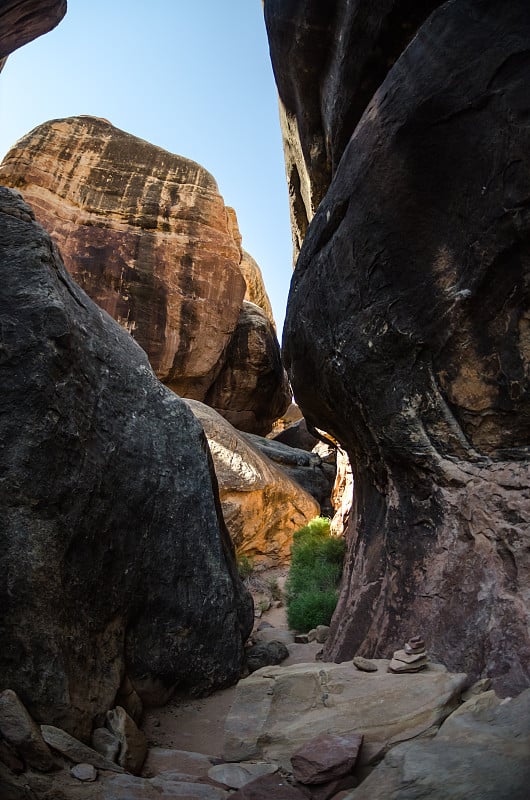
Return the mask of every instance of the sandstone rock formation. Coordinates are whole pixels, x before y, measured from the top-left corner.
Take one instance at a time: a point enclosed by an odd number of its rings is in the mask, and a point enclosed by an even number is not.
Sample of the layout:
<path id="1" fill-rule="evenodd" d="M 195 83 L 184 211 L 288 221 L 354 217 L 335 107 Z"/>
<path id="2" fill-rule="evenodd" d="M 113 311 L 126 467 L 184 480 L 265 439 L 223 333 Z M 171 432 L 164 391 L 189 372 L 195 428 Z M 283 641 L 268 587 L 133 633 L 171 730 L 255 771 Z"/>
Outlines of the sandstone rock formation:
<path id="1" fill-rule="evenodd" d="M 333 512 L 330 500 L 335 478 L 336 469 L 334 464 L 325 463 L 317 453 L 307 451 L 286 445 L 277 440 L 260 437 L 253 434 L 244 434 L 246 440 L 261 452 L 263 456 L 272 461 L 283 472 L 299 485 L 316 500 L 320 507 L 320 513 L 324 516 L 330 516 Z"/>
<path id="2" fill-rule="evenodd" d="M 434 738 L 401 744 L 392 750 L 360 787 L 347 796 L 344 800 L 399 800 L 405 797 L 423 797 L 432 800 L 467 800 L 472 797 L 488 800 L 503 798 L 511 800 L 527 800 L 530 781 L 530 689 L 506 703 L 472 709 L 467 702 L 446 720 Z"/>
<path id="3" fill-rule="evenodd" d="M 280 115 L 286 162 L 295 259 L 300 249 L 308 226 L 332 179 L 344 150 L 363 112 L 392 64 L 415 34 L 418 27 L 436 7 L 442 4 L 440 0 L 374 0 L 368 3 L 339 0 L 264 0 L 265 19 L 269 38 L 271 58 L 280 98 Z"/>
<path id="4" fill-rule="evenodd" d="M 0 72 L 8 55 L 29 42 L 56 27 L 66 13 L 67 7 L 67 0 L 4 0 L 0 5 Z"/>
<path id="5" fill-rule="evenodd" d="M 157 381 L 143 352 L 127 333 L 81 291 L 65 270 L 56 249 L 18 193 L 2 188 L 0 192 L 0 268 L 2 272 L 0 303 L 0 421 L 0 504 L 3 514 L 0 530 L 0 689 L 14 689 L 37 722 L 51 723 L 87 739 L 94 720 L 111 707 L 125 672 L 139 694 L 167 692 L 175 684 L 198 692 L 236 681 L 243 655 L 243 643 L 253 623 L 251 600 L 238 578 L 231 543 L 216 500 L 215 481 L 204 433 L 185 403 Z"/>
<path id="6" fill-rule="evenodd" d="M 239 267 L 240 252 L 229 227 L 226 208 L 212 176 L 198 164 L 159 148 L 117 129 L 105 120 L 89 117 L 75 117 L 47 122 L 27 134 L 8 152 L 0 168 L 0 182 L 19 189 L 34 209 L 37 218 L 58 245 L 69 272 L 94 301 L 125 327 L 146 352 L 158 377 L 178 393 L 202 400 L 220 368 L 220 358 L 236 326 L 246 286 Z"/>
<path id="7" fill-rule="evenodd" d="M 429 18 L 389 73 L 356 128 L 305 239 L 292 283 L 284 339 L 287 363 L 296 397 L 310 423 L 330 432 L 345 447 L 352 462 L 356 485 L 345 580 L 326 654 L 338 661 L 354 655 L 388 655 L 415 630 L 422 630 L 430 653 L 453 669 L 496 676 L 496 686 L 511 693 L 530 684 L 529 608 L 523 597 L 530 582 L 529 520 L 530 506 L 528 361 L 530 357 L 528 298 L 528 218 L 530 129 L 527 125 L 528 105 L 530 14 L 524 0 L 499 5 L 488 0 L 463 0 L 446 4 Z"/>
<path id="8" fill-rule="evenodd" d="M 275 322 L 273 316 L 272 307 L 264 283 L 262 274 L 258 264 L 242 247 L 242 237 L 239 228 L 236 212 L 233 208 L 228 206 L 226 209 L 228 216 L 229 226 L 232 234 L 241 252 L 241 258 L 239 266 L 245 280 L 246 286 L 245 299 L 259 306 L 266 314 L 275 329 Z"/>
<path id="9" fill-rule="evenodd" d="M 359 763 L 365 765 L 379 759 L 390 746 L 432 732 L 457 706 L 466 681 L 465 674 L 449 674 L 439 665 L 432 665 L 424 672 L 414 675 L 394 675 L 387 672 L 388 660 L 377 660 L 378 671 L 373 673 L 360 672 L 351 664 L 310 663 L 262 668 L 238 683 L 235 699 L 225 724 L 224 758 L 228 760 L 263 758 L 277 762 L 285 769 L 290 769 L 290 758 L 299 747 L 321 733 L 363 733 L 364 741 Z"/>
<path id="10" fill-rule="evenodd" d="M 244 300 L 236 327 L 225 352 L 223 366 L 205 398 L 205 402 L 214 408 L 236 428 L 263 436 L 270 431 L 274 420 L 281 416 L 291 402 L 291 388 L 283 365 L 274 328 L 264 311 L 253 303 Z"/>
<path id="11" fill-rule="evenodd" d="M 264 455 L 246 438 L 210 407 L 189 399 L 187 403 L 204 428 L 212 455 L 219 488 L 219 493 L 224 518 L 238 553 L 250 557 L 256 561 L 274 565 L 285 563 L 289 559 L 293 532 L 319 513 L 319 505 L 304 489 Z"/>

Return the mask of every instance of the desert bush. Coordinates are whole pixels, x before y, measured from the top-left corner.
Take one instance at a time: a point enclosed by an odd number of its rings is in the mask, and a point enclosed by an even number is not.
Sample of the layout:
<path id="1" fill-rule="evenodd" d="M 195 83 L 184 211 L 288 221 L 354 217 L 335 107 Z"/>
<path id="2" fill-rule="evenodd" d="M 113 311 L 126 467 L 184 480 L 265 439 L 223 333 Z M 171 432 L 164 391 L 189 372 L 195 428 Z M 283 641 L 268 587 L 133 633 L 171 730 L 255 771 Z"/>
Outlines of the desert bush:
<path id="1" fill-rule="evenodd" d="M 330 521 L 326 518 L 318 517 L 294 533 L 291 551 L 291 564 L 286 586 L 287 613 L 288 623 L 292 629 L 304 632 L 308 631 L 320 624 L 329 624 L 338 599 L 338 591 L 345 551 L 345 541 L 340 537 L 331 536 Z"/>
<path id="2" fill-rule="evenodd" d="M 245 580 L 247 578 L 252 574 L 254 567 L 254 561 L 246 555 L 242 554 L 237 557 L 237 567 L 239 576 L 241 580 Z"/>

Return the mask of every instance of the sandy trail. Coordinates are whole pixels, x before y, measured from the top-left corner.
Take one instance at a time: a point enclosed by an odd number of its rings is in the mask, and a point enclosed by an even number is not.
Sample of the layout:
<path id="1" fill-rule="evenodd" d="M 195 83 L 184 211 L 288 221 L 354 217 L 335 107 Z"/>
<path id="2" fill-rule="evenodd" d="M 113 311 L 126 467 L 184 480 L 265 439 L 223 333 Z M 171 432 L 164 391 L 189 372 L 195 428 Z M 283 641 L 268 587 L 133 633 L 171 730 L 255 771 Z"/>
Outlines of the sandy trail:
<path id="1" fill-rule="evenodd" d="M 193 699 L 176 694 L 166 706 L 146 710 L 142 727 L 147 737 L 149 746 L 169 748 L 221 757 L 222 753 L 225 721 L 235 696 L 236 686 L 216 692 L 207 698 Z M 299 644 L 292 646 L 292 654 L 282 664 L 286 666 L 295 663 L 313 662 L 322 645 L 314 642 L 309 644 Z M 273 605 L 255 620 L 255 630 L 263 621 L 281 630 L 288 630 L 285 606 L 277 607 Z M 255 597 L 262 595 L 262 585 L 269 583 L 271 579 L 275 579 L 282 590 L 287 573 L 287 568 L 267 571 L 251 582 L 250 588 Z"/>

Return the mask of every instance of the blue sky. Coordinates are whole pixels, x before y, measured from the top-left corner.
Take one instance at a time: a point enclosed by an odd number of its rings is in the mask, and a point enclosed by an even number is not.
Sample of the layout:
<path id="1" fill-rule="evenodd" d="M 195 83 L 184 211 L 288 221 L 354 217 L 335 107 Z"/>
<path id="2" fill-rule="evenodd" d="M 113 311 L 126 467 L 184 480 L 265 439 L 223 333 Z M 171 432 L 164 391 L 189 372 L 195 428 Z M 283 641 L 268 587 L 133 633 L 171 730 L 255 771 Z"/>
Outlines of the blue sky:
<path id="1" fill-rule="evenodd" d="M 88 114 L 106 118 L 116 126 L 164 148 L 197 161 L 214 175 L 226 203 L 236 208 L 244 246 L 261 266 L 280 335 L 291 272 L 291 241 L 287 192 L 275 87 L 264 26 L 261 0 L 231 0 L 227 3 L 210 0 L 190 4 L 189 0 L 153 0 L 149 3 L 127 0 L 69 0 L 67 15 L 55 30 L 11 54 L 0 76 L 0 160 L 15 141 L 37 125 L 52 118 Z"/>

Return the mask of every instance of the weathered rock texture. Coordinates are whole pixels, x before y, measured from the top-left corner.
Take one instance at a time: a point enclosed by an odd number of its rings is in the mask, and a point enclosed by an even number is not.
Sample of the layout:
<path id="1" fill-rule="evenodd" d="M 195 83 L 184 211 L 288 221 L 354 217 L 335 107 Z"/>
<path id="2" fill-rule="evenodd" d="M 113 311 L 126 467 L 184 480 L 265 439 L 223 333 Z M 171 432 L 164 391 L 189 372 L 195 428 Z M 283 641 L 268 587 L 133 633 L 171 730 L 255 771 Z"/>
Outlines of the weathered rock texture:
<path id="1" fill-rule="evenodd" d="M 36 38 L 56 27 L 66 13 L 67 7 L 67 0 L 4 0 L 0 5 L 0 70 L 5 62 L 5 58 L 12 52 Z"/>
<path id="2" fill-rule="evenodd" d="M 0 181 L 20 190 L 34 209 L 37 218 L 58 245 L 69 272 L 94 301 L 125 327 L 145 350 L 158 377 L 178 393 L 202 399 L 221 366 L 220 358 L 236 326 L 246 286 L 239 267 L 240 253 L 229 226 L 227 212 L 213 177 L 196 163 L 158 148 L 118 129 L 105 120 L 88 116 L 49 121 L 27 134 L 8 152 L 0 168 Z"/>
<path id="3" fill-rule="evenodd" d="M 235 698 L 225 724 L 224 759 L 229 760 L 264 758 L 276 762 L 290 770 L 290 758 L 297 749 L 321 733 L 363 733 L 364 741 L 360 756 L 360 764 L 372 763 L 394 744 L 431 733 L 457 706 L 467 677 L 462 674 L 449 674 L 441 665 L 432 665 L 425 672 L 414 675 L 394 675 L 387 672 L 388 660 L 377 660 L 378 671 L 373 673 L 360 672 L 351 664 L 308 663 L 282 667 L 264 667 L 238 683 Z"/>
<path id="4" fill-rule="evenodd" d="M 295 258 L 299 251 L 309 223 L 326 192 L 345 148 L 363 112 L 392 64 L 415 34 L 418 27 L 441 2 L 437 0 L 352 0 L 265 0 L 264 7 L 272 63 L 280 98 L 280 115 L 286 162 Z"/>
<path id="5" fill-rule="evenodd" d="M 272 565 L 286 563 L 289 559 L 293 533 L 319 513 L 319 506 L 316 500 L 240 433 L 210 407 L 189 399 L 187 402 L 205 430 L 211 451 L 219 487 L 219 492 L 224 518 L 238 553 Z"/>
<path id="6" fill-rule="evenodd" d="M 530 689 L 510 701 L 492 708 L 470 710 L 467 703 L 445 721 L 434 739 L 404 743 L 393 749 L 360 787 L 347 796 L 346 800 L 400 800 L 405 797 L 435 800 L 466 800 L 473 798 L 484 800 L 527 800 L 530 779 Z"/>
<path id="7" fill-rule="evenodd" d="M 198 692 L 237 680 L 244 644 L 253 620 L 250 598 L 237 577 L 231 542 L 216 501 L 215 479 L 203 431 L 186 404 L 157 381 L 143 352 L 128 334 L 86 296 L 68 275 L 48 234 L 34 221 L 32 211 L 15 192 L 2 188 L 0 192 L 0 378 L 2 389 L 0 400 L 0 507 L 3 513 L 0 528 L 0 689 L 13 688 L 37 721 L 55 724 L 76 735 L 87 738 L 95 718 L 114 705 L 113 701 L 125 671 L 138 692 L 157 686 L 166 689 L 176 683 Z"/>
<path id="8" fill-rule="evenodd" d="M 227 206 L 226 210 L 228 215 L 229 225 L 232 234 L 237 244 L 241 251 L 241 260 L 239 265 L 244 278 L 246 285 L 245 299 L 259 306 L 264 311 L 275 329 L 275 322 L 273 316 L 272 307 L 264 283 L 262 273 L 257 262 L 242 247 L 242 237 L 239 228 L 236 212 L 232 207 Z"/>
<path id="9" fill-rule="evenodd" d="M 528 588 L 530 584 L 530 505 L 528 364 L 530 359 L 529 282 L 529 151 L 530 12 L 524 0 L 499 5 L 488 0 L 463 0 L 446 5 L 430 17 L 386 78 L 357 127 L 305 239 L 292 284 L 284 338 L 286 358 L 296 397 L 310 423 L 330 432 L 348 450 L 357 484 L 345 581 L 325 655 L 340 660 L 353 655 L 388 655 L 414 632 L 423 631 L 430 653 L 453 669 L 496 676 L 498 688 L 512 692 L 530 683 L 530 654 Z"/>
<path id="10" fill-rule="evenodd" d="M 216 410 L 238 429 L 264 436 L 271 430 L 273 421 L 282 415 L 291 402 L 291 388 L 283 365 L 274 327 L 263 310 L 251 302 L 244 300 L 237 325 L 226 350 L 223 366 L 215 382 L 205 397 L 205 402 Z"/>
<path id="11" fill-rule="evenodd" d="M 330 500 L 335 479 L 336 469 L 334 464 L 325 463 L 317 453 L 307 451 L 286 445 L 277 440 L 260 437 L 253 434 L 244 434 L 245 439 L 264 456 L 275 464 L 284 473 L 313 497 L 320 506 L 320 514 L 330 516 L 333 512 Z"/>

